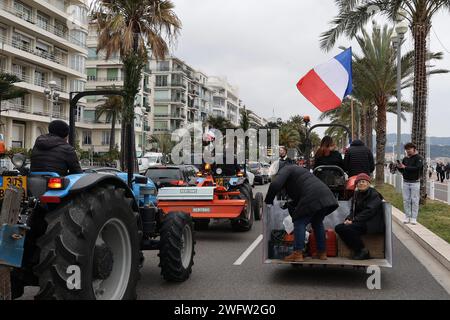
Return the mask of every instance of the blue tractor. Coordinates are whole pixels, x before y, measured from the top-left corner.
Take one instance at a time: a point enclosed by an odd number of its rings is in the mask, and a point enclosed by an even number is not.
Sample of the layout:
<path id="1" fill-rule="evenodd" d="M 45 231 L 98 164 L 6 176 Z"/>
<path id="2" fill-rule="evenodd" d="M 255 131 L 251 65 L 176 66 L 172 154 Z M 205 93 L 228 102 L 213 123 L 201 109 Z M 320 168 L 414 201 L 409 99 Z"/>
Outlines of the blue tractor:
<path id="1" fill-rule="evenodd" d="M 194 252 L 193 221 L 189 214 L 182 212 L 165 213 L 156 207 L 156 187 L 147 177 L 136 174 L 97 171 L 61 177 L 51 172 L 30 172 L 25 166 L 24 155 L 17 155 L 12 158 L 16 170 L 3 172 L 0 178 L 0 187 L 3 204 L 8 200 L 8 189 L 21 190 L 23 195 L 20 199 L 20 214 L 17 221 L 0 225 L 0 265 L 14 267 L 11 273 L 11 289 L 13 298 L 23 294 L 23 286 L 40 286 L 36 299 L 91 299 L 106 300 L 135 299 L 139 271 L 144 261 L 143 250 L 158 250 L 162 277 L 166 280 L 180 282 L 188 279 L 192 269 Z"/>

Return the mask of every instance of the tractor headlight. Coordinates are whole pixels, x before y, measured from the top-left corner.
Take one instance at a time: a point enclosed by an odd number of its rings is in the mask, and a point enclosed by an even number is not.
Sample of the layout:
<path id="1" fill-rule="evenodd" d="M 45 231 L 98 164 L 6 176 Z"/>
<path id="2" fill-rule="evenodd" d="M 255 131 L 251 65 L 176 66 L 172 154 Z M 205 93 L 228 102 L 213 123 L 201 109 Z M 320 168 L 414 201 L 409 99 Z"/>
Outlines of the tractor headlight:
<path id="1" fill-rule="evenodd" d="M 221 168 L 217 168 L 216 170 L 216 174 L 221 175 L 219 174 L 223 174 L 221 173 L 223 172 Z"/>
<path id="2" fill-rule="evenodd" d="M 11 160 L 16 169 L 20 169 L 24 166 L 26 159 L 25 155 L 18 153 L 19 154 L 14 154 Z"/>

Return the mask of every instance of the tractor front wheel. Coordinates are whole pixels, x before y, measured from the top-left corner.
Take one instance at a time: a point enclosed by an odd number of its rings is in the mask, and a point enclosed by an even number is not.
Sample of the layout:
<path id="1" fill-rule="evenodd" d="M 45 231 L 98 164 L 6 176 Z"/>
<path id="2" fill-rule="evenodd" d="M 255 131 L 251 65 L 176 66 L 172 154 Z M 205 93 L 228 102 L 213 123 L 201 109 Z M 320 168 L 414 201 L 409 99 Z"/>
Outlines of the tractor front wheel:
<path id="1" fill-rule="evenodd" d="M 194 227 L 192 217 L 182 212 L 170 212 L 163 217 L 160 235 L 160 249 L 159 256 L 160 260 L 161 274 L 166 281 L 182 282 L 188 279 L 192 271 L 193 259 L 195 252 Z"/>

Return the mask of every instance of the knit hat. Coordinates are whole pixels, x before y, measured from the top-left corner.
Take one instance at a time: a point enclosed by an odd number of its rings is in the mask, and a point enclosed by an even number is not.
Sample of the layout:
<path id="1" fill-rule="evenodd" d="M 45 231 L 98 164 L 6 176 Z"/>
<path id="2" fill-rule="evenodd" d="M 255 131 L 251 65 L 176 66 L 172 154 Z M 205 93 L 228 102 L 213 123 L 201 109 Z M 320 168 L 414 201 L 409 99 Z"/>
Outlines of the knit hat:
<path id="1" fill-rule="evenodd" d="M 358 174 L 355 181 L 355 185 L 361 180 L 365 180 L 369 182 L 370 184 L 371 180 L 370 176 L 364 173 L 359 173 L 361 174 Z"/>
<path id="2" fill-rule="evenodd" d="M 67 123 L 61 120 L 55 120 L 50 123 L 48 128 L 49 132 L 50 133 L 58 136 L 62 138 L 66 138 L 69 134 L 69 127 Z"/>

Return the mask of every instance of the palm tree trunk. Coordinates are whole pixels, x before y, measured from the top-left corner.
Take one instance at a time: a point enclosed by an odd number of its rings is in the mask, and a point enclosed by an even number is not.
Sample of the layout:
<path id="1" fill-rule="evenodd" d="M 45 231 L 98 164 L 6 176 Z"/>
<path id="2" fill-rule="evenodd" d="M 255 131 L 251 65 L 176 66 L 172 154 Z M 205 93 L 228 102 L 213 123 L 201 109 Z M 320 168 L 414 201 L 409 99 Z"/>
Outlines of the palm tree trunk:
<path id="1" fill-rule="evenodd" d="M 374 120 L 373 111 L 369 110 L 367 111 L 366 128 L 366 138 L 367 142 L 366 144 L 368 148 L 372 151 L 373 151 L 373 126 Z"/>
<path id="2" fill-rule="evenodd" d="M 121 170 L 124 171 L 125 171 L 126 167 L 125 162 L 126 164 L 126 156 L 125 158 L 126 150 L 126 142 L 125 144 L 126 138 L 125 121 L 122 121 L 121 124 L 121 141 L 120 145 L 121 145 L 120 151 L 121 149 L 120 156 L 120 160 Z"/>
<path id="3" fill-rule="evenodd" d="M 431 27 L 424 23 L 422 24 L 417 24 L 412 28 L 415 44 L 415 68 L 414 81 L 413 104 L 413 108 L 412 141 L 417 147 L 418 152 L 421 156 L 426 157 L 426 140 L 427 118 L 427 99 L 428 87 L 426 69 L 427 43 L 427 36 Z M 421 202 L 424 203 L 426 199 L 426 164 L 423 168 L 423 173 L 420 180 L 421 184 L 421 188 L 420 192 L 421 196 Z"/>
<path id="4" fill-rule="evenodd" d="M 110 135 L 110 140 L 109 151 L 110 153 L 114 150 L 115 146 L 115 133 L 116 117 L 117 115 L 115 111 L 113 111 L 112 114 L 112 123 Z"/>
<path id="5" fill-rule="evenodd" d="M 361 140 L 367 145 L 366 125 L 366 114 L 365 107 L 363 106 L 361 106 L 360 115 L 360 119 L 359 123 L 360 127 L 360 135 L 359 133 L 360 140 Z"/>
<path id="6" fill-rule="evenodd" d="M 383 184 L 384 180 L 384 170 L 385 156 L 386 134 L 386 114 L 387 100 L 384 96 L 377 105 L 377 111 L 376 134 L 376 184 L 379 185 Z"/>

